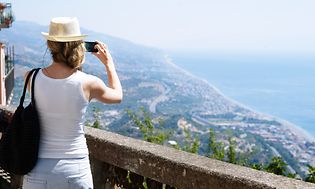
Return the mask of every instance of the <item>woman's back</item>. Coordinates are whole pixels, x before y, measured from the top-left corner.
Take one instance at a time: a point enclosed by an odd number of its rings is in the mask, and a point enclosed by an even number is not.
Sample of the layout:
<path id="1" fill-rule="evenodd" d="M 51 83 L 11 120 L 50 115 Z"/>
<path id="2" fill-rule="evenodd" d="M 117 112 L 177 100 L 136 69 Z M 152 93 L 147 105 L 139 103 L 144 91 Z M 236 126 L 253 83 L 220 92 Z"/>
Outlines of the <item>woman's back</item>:
<path id="1" fill-rule="evenodd" d="M 87 81 L 91 76 L 80 71 L 76 71 L 71 75 L 63 79 L 54 79 L 49 77 L 44 74 L 43 70 L 40 70 L 35 82 L 35 95 L 36 103 L 42 123 L 42 131 L 39 155 L 40 158 L 67 157 L 73 158 L 77 157 L 81 157 L 88 154 L 86 143 L 84 136 L 84 115 L 89 102 L 84 95 L 83 88 L 83 81 Z"/>
<path id="2" fill-rule="evenodd" d="M 113 60 L 106 45 L 99 41 L 95 41 L 96 45 L 93 47 L 98 51 L 93 53 L 104 66 L 107 76 L 109 87 L 100 78 L 78 71 L 84 62 L 85 52 L 85 48 L 83 40 L 86 36 L 81 34 L 79 24 L 77 19 L 72 17 L 59 17 L 52 19 L 50 24 L 49 33 L 42 32 L 43 36 L 47 39 L 47 46 L 51 54 L 52 62 L 49 66 L 41 70 L 36 77 L 35 86 L 35 99 L 41 123 L 41 130 L 39 156 L 37 164 L 31 172 L 24 176 L 23 185 L 23 189 L 46 188 L 57 189 L 76 188 L 93 189 L 93 184 L 86 141 L 84 133 L 84 117 L 88 104 L 92 98 L 104 103 L 120 103 L 123 97 L 121 84 L 116 71 Z"/>

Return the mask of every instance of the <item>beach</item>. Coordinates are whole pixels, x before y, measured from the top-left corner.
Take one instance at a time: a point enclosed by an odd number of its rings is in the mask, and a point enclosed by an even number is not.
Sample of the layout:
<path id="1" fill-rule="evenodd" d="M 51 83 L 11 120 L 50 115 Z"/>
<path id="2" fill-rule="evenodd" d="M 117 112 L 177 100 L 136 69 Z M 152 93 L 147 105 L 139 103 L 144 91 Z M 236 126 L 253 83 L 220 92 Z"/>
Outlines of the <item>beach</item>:
<path id="1" fill-rule="evenodd" d="M 205 84 L 213 89 L 219 94 L 223 97 L 230 102 L 250 111 L 257 115 L 259 117 L 264 118 L 270 120 L 274 120 L 278 122 L 282 125 L 286 127 L 293 133 L 301 140 L 307 141 L 310 142 L 315 142 L 315 137 L 313 136 L 308 132 L 302 128 L 288 121 L 272 115 L 266 113 L 260 112 L 241 103 L 227 96 L 222 92 L 215 86 L 205 79 L 201 78 L 178 66 L 170 56 L 166 54 L 164 58 L 165 58 L 167 64 L 171 65 L 173 68 L 192 78 L 201 82 L 205 83 Z"/>

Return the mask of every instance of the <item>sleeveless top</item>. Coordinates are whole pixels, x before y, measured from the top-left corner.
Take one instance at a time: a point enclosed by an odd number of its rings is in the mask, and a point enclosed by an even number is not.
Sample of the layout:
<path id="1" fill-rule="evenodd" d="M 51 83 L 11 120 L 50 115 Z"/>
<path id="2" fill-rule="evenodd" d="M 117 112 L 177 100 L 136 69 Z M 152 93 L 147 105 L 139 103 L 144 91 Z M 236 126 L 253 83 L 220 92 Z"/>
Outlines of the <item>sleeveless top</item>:
<path id="1" fill-rule="evenodd" d="M 84 130 L 84 121 L 85 123 L 84 115 L 89 103 L 84 94 L 82 84 L 83 81 L 89 79 L 94 79 L 97 77 L 78 71 L 77 71 L 68 77 L 63 79 L 54 79 L 44 75 L 42 68 L 38 73 L 35 82 L 35 94 L 36 104 L 39 114 L 41 122 L 41 135 L 39 153 L 39 158 L 78 158 L 87 156 L 88 152 Z"/>

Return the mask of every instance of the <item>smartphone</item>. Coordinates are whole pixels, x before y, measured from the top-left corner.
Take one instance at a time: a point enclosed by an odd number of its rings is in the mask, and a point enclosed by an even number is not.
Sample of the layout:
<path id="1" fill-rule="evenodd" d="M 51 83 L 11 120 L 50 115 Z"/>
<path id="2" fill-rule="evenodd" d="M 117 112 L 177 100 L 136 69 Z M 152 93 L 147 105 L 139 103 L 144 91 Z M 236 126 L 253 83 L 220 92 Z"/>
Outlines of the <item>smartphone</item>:
<path id="1" fill-rule="evenodd" d="M 98 43 L 94 42 L 91 42 L 85 41 L 84 44 L 87 52 L 97 52 L 98 51 L 95 47 L 95 45 Z"/>

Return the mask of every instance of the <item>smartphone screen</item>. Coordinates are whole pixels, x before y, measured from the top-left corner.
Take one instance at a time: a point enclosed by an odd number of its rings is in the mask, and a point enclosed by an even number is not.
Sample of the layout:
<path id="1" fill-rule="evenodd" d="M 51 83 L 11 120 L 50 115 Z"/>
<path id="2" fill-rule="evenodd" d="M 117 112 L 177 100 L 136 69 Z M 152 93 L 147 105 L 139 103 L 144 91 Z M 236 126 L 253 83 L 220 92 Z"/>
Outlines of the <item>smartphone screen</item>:
<path id="1" fill-rule="evenodd" d="M 98 51 L 95 47 L 95 45 L 98 43 L 94 42 L 91 42 L 85 41 L 84 44 L 87 52 L 97 52 Z"/>

